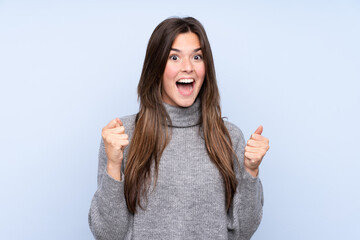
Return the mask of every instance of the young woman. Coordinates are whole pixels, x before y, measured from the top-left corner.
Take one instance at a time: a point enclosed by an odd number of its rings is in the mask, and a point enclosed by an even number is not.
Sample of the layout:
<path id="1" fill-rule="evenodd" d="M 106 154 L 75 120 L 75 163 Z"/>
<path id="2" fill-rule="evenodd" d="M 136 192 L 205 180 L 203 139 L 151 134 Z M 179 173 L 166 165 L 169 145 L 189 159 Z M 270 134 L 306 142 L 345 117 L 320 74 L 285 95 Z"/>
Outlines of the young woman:
<path id="1" fill-rule="evenodd" d="M 246 143 L 240 129 L 233 124 L 222 119 L 220 105 L 220 101 L 211 49 L 204 28 L 195 18 L 170 18 L 157 25 L 149 41 L 138 89 L 140 108 L 137 114 L 113 120 L 103 128 L 99 155 L 98 188 L 93 198 L 89 214 L 89 222 L 90 228 L 96 239 L 249 239 L 257 229 L 262 217 L 263 194 L 261 182 L 257 176 L 259 165 L 269 147 L 267 138 L 261 136 L 261 125 Z"/>

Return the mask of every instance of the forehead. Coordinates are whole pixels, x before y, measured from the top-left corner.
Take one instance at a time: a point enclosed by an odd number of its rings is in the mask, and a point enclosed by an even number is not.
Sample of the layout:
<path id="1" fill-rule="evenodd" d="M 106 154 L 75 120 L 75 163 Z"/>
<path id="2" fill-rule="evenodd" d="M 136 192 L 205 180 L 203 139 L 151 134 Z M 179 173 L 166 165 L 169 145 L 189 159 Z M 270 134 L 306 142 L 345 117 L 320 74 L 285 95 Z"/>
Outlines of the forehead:
<path id="1" fill-rule="evenodd" d="M 182 49 L 186 49 L 188 48 L 193 49 L 200 48 L 200 41 L 197 35 L 198 34 L 196 34 L 192 32 L 188 32 L 186 33 L 181 33 L 177 35 L 172 45 L 172 48 Z"/>

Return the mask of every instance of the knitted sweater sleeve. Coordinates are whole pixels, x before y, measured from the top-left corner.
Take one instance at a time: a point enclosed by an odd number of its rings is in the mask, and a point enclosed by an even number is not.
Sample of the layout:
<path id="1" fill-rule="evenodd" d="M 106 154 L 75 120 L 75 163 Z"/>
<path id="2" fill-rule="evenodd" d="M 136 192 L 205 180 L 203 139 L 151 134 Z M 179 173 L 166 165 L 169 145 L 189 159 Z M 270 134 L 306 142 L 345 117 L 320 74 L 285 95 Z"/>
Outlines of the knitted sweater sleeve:
<path id="1" fill-rule="evenodd" d="M 237 191 L 234 196 L 233 201 L 228 213 L 228 233 L 229 239 L 236 239 L 247 240 L 251 238 L 251 237 L 257 229 L 262 219 L 263 193 L 262 185 L 259 177 L 252 177 L 244 168 L 244 155 L 245 141 L 241 130 L 237 128 L 233 131 L 233 138 L 232 136 L 235 151 L 239 162 L 235 159 L 234 167 L 238 182 Z M 238 168 L 240 163 L 240 169 Z"/>
<path id="2" fill-rule="evenodd" d="M 99 155 L 98 178 L 98 186 L 91 203 L 88 219 L 90 228 L 93 234 L 96 239 L 106 240 L 125 239 L 125 236 L 130 233 L 128 232 L 130 223 L 132 220 L 133 215 L 128 211 L 124 194 L 124 181 L 118 181 L 109 176 L 106 170 L 107 160 L 103 141 L 101 141 Z M 122 174 L 122 179 L 124 179 L 123 172 Z"/>

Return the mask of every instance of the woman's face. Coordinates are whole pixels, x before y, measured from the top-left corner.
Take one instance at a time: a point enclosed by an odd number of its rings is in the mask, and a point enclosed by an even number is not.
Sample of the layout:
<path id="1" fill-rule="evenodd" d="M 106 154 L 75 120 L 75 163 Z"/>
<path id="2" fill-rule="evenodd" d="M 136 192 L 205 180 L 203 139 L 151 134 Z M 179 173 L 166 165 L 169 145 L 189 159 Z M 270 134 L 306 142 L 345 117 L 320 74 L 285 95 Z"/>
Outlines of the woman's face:
<path id="1" fill-rule="evenodd" d="M 205 66 L 198 36 L 195 33 L 189 32 L 180 34 L 176 37 L 172 45 L 162 79 L 162 98 L 165 103 L 175 106 L 188 107 L 193 104 L 200 90 L 204 80 L 205 74 Z"/>

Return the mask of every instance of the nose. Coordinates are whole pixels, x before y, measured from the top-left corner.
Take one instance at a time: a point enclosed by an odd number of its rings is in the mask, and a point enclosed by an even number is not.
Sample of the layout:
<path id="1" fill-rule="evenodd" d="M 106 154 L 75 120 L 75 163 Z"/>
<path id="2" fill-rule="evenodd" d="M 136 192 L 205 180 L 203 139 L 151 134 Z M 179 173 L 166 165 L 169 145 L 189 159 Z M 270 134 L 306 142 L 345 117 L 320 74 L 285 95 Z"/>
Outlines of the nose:
<path id="1" fill-rule="evenodd" d="M 186 59 L 183 59 L 182 65 L 182 69 L 180 69 L 184 72 L 192 72 L 193 70 L 193 64 L 189 58 L 184 58 Z"/>

